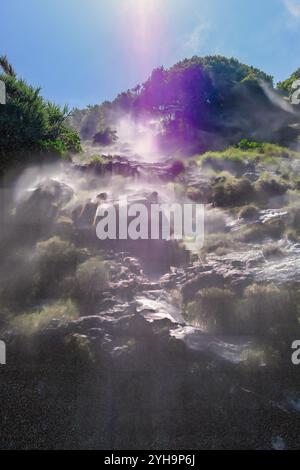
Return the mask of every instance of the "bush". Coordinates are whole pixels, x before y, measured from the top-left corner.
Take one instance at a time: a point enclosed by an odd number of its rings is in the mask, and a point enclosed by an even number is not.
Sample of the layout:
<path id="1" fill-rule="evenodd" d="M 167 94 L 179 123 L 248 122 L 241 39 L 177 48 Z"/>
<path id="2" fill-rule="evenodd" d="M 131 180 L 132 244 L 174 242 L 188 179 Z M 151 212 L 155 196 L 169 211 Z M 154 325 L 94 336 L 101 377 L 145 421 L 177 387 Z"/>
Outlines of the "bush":
<path id="1" fill-rule="evenodd" d="M 209 253 L 216 253 L 216 254 L 220 253 L 224 254 L 234 250 L 238 249 L 238 243 L 231 234 L 221 233 L 223 234 L 211 234 L 207 237 L 205 237 L 204 245 L 200 253 L 202 255 Z"/>
<path id="2" fill-rule="evenodd" d="M 89 306 L 99 299 L 100 299 L 103 291 L 107 287 L 108 277 L 107 269 L 105 264 L 100 257 L 94 257 L 89 259 L 80 265 L 78 267 L 76 271 L 76 282 L 77 290 L 76 297 L 80 302 Z"/>
<path id="3" fill-rule="evenodd" d="M 275 240 L 280 238 L 284 232 L 285 226 L 283 220 L 279 219 L 272 219 L 264 223 L 255 223 L 249 226 L 243 227 L 240 231 L 235 234 L 235 239 L 245 243 L 258 242 L 262 242 L 265 238 L 270 238 Z"/>
<path id="4" fill-rule="evenodd" d="M 233 293 L 229 290 L 217 288 L 209 288 L 205 289 L 201 289 L 196 295 L 195 300 L 187 305 L 186 312 L 188 319 L 205 328 L 209 332 L 215 334 L 222 334 L 231 332 L 234 324 L 235 308 L 235 298 Z"/>
<path id="5" fill-rule="evenodd" d="M 274 346 L 278 352 L 281 348 L 290 350 L 291 338 L 295 338 L 295 332 L 299 331 L 298 307 L 299 301 L 299 291 L 291 286 L 279 288 L 273 284 L 252 284 L 246 288 L 242 297 L 238 297 L 231 291 L 227 289 L 213 288 L 202 289 L 197 292 L 193 301 L 186 304 L 184 312 L 188 320 L 200 326 L 213 334 L 231 334 L 256 335 L 267 340 L 269 345 Z"/>
<path id="6" fill-rule="evenodd" d="M 56 277 L 59 276 L 61 272 L 71 271 L 75 271 L 77 263 L 78 255 L 76 249 L 74 245 L 68 242 L 63 240 L 57 236 L 55 236 L 45 241 L 37 242 L 37 257 L 39 264 L 40 269 L 44 271 L 49 271 L 51 272 L 54 267 Z"/>
<path id="7" fill-rule="evenodd" d="M 74 276 L 79 259 L 79 254 L 74 245 L 59 238 L 57 235 L 48 240 L 37 243 L 36 253 L 37 271 L 37 289 L 41 298 L 58 297 L 61 295 L 71 295 L 71 292 L 66 292 L 67 286 L 63 284 L 65 278 Z M 67 289 L 71 289 L 71 285 L 69 284 Z"/>
<path id="8" fill-rule="evenodd" d="M 212 193 L 211 188 L 207 187 L 197 186 L 192 186 L 187 189 L 187 193 L 186 194 L 189 199 L 195 202 L 197 202 L 206 203 L 212 199 Z"/>
<path id="9" fill-rule="evenodd" d="M 55 327 L 64 325 L 78 318 L 79 314 L 76 306 L 70 299 L 65 301 L 59 301 L 53 304 L 43 306 L 42 308 L 33 312 L 20 315 L 11 320 L 10 326 L 20 335 L 32 335 L 51 326 L 51 323 L 55 324 Z"/>
<path id="10" fill-rule="evenodd" d="M 0 172 L 17 163 L 23 164 L 36 158 L 42 159 L 42 154 L 49 159 L 49 153 L 59 156 L 66 155 L 68 151 L 77 152 L 81 150 L 79 135 L 74 131 L 66 127 L 64 123 L 68 113 L 67 106 L 62 109 L 58 106 L 43 99 L 40 95 L 40 89 L 31 87 L 23 80 L 18 79 L 15 73 L 11 74 L 8 68 L 4 68 L 1 62 L 4 73 L 0 75 L 0 79 L 5 83 L 7 94 L 7 101 L 6 105 L 0 107 L 0 122 L 1 134 L 0 153 L 1 161 Z"/>
<path id="11" fill-rule="evenodd" d="M 89 158 L 89 162 L 87 163 L 94 165 L 103 165 L 107 164 L 110 160 L 99 155 L 93 155 Z"/>
<path id="12" fill-rule="evenodd" d="M 78 334 L 74 334 L 66 337 L 65 342 L 67 349 L 67 357 L 70 361 L 70 367 L 74 367 L 74 363 L 77 367 L 80 366 L 87 366 L 92 364 L 95 360 L 95 355 L 93 351 L 91 342 L 87 336 Z"/>
<path id="13" fill-rule="evenodd" d="M 263 248 L 263 255 L 266 259 L 270 259 L 270 260 L 274 259 L 283 258 L 284 256 L 284 252 L 276 245 L 268 245 L 264 247 Z"/>
<path id="14" fill-rule="evenodd" d="M 284 182 L 279 179 L 271 178 L 261 178 L 255 183 L 254 187 L 256 192 L 256 196 L 258 199 L 263 201 L 269 198 L 284 195 L 288 189 L 288 185 Z"/>
<path id="15" fill-rule="evenodd" d="M 230 148 L 223 152 L 208 152 L 199 158 L 199 162 L 203 168 L 209 168 L 217 172 L 221 172 L 226 171 L 234 175 L 239 175 L 245 170 L 246 162 L 245 156 L 238 150 L 233 148 Z"/>
<path id="16" fill-rule="evenodd" d="M 295 229 L 291 229 L 291 228 L 286 230 L 285 235 L 287 239 L 295 243 L 299 243 L 300 242 L 300 238 L 297 231 Z"/>
<path id="17" fill-rule="evenodd" d="M 278 334 L 283 336 L 287 331 L 291 331 L 297 324 L 297 310 L 293 295 L 287 289 L 279 288 L 272 284 L 266 285 L 254 284 L 247 287 L 245 291 L 244 298 L 241 304 L 242 315 L 246 317 L 249 332 L 262 336 L 270 336 Z"/>
<path id="18" fill-rule="evenodd" d="M 256 219 L 257 218 L 259 214 L 259 210 L 256 206 L 252 205 L 246 205 L 239 211 L 238 215 L 239 219 L 242 219 L 246 221 L 252 221 Z"/>
<path id="19" fill-rule="evenodd" d="M 253 196 L 253 190 L 252 186 L 250 182 L 247 178 L 233 178 L 221 177 L 215 179 L 213 183 L 212 190 L 212 199 L 215 204 L 221 207 L 228 206 L 239 206 L 251 200 Z"/>
<path id="20" fill-rule="evenodd" d="M 245 151 L 257 151 L 261 152 L 263 149 L 263 144 L 258 142 L 249 141 L 248 139 L 243 139 L 235 146 L 239 149 Z"/>

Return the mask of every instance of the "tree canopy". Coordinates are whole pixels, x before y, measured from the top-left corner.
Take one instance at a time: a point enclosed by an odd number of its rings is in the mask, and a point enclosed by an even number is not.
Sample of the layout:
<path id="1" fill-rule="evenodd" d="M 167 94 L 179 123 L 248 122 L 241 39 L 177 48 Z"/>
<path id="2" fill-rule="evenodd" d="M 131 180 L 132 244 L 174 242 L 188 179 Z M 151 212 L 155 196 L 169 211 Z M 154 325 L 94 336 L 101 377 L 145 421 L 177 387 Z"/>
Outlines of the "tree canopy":
<path id="1" fill-rule="evenodd" d="M 176 140 L 176 145 L 183 146 L 193 142 L 201 148 L 208 148 L 214 143 L 220 142 L 235 144 L 244 138 L 251 140 L 268 140 L 283 143 L 283 140 L 293 138 L 290 126 L 291 116 L 271 97 L 276 94 L 279 101 L 282 95 L 274 88 L 273 77 L 256 68 L 240 63 L 237 59 L 220 56 L 195 57 L 181 61 L 168 69 L 161 67 L 154 70 L 148 80 L 132 89 L 118 95 L 113 102 L 75 112 L 72 119 L 83 138 L 93 139 L 94 135 L 113 123 L 114 117 L 129 114 L 137 118 L 142 116 L 157 117 L 162 121 L 164 131 L 162 139 L 168 142 Z"/>
<path id="2" fill-rule="evenodd" d="M 0 67 L 2 71 L 0 78 L 5 84 L 7 97 L 5 105 L 0 105 L 0 131 L 1 135 L 0 146 L 0 171 L 17 163 L 24 163 L 36 157 L 41 158 L 50 154 L 54 156 L 60 155 L 65 156 L 69 152 L 75 152 L 80 150 L 80 140 L 77 132 L 66 127 L 65 120 L 69 113 L 67 107 L 62 108 L 44 99 L 40 94 L 40 88 L 35 88 L 27 84 L 25 80 L 18 78 L 13 68 L 4 55 L 0 59 Z"/>

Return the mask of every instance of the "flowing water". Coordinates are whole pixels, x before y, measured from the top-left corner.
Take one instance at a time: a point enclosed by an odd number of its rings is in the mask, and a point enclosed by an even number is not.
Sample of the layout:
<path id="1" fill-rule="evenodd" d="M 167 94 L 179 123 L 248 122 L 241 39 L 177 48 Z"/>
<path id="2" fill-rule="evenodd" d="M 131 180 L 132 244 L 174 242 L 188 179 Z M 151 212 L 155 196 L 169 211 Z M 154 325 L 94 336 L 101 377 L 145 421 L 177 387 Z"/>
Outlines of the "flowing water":
<path id="1" fill-rule="evenodd" d="M 90 421 L 94 434 L 90 441 L 80 428 L 79 437 L 82 444 L 96 448 L 120 447 L 128 445 L 124 437 L 137 430 L 141 419 L 145 414 L 145 445 L 162 448 L 168 436 L 176 436 L 176 441 L 166 443 L 170 448 L 192 446 L 194 442 L 219 448 L 241 445 L 234 431 L 236 425 L 240 434 L 248 436 L 246 446 L 282 449 L 295 444 L 291 435 L 286 440 L 281 431 L 286 424 L 294 423 L 299 411 L 299 395 L 294 389 L 284 390 L 279 382 L 261 385 L 260 380 L 269 369 L 262 355 L 253 377 L 242 369 L 251 360 L 252 352 L 261 348 L 256 338 L 238 335 L 230 336 L 210 334 L 200 325 L 188 320 L 183 310 L 184 287 L 197 281 L 197 291 L 206 280 L 222 278 L 234 290 L 253 282 L 266 280 L 279 284 L 300 280 L 300 245 L 284 239 L 278 243 L 283 256 L 271 258 L 264 257 L 264 244 L 248 243 L 221 255 L 215 253 L 207 254 L 206 259 L 188 253 L 184 244 L 175 244 L 171 241 L 110 241 L 105 244 L 97 240 L 93 224 L 99 201 L 99 195 L 105 195 L 105 203 L 114 207 L 125 194 L 129 203 L 136 202 L 148 205 L 153 201 L 166 204 L 191 202 L 179 186 L 192 187 L 209 184 L 209 177 L 192 165 L 186 173 L 178 176 L 174 185 L 171 160 L 158 153 L 151 136 L 146 137 L 141 128 L 135 145 L 134 133 L 130 134 L 124 123 L 124 134 L 131 137 L 108 149 L 86 145 L 84 158 L 71 164 L 53 165 L 25 170 L 14 186 L 13 203 L 9 209 L 22 224 L 23 236 L 38 221 L 38 240 L 47 239 L 52 235 L 57 213 L 61 219 L 76 219 L 76 242 L 84 257 L 87 250 L 94 256 L 104 252 L 106 262 L 111 265 L 111 282 L 99 305 L 91 302 L 80 317 L 62 328 L 64 334 L 73 334 L 84 342 L 88 340 L 100 350 L 100 367 L 80 399 L 75 399 L 75 414 L 79 416 L 82 409 L 85 423 L 87 406 Z M 206 207 L 207 237 L 218 227 L 220 237 L 237 232 L 242 222 L 233 213 L 210 207 Z M 88 158 L 96 153 L 119 154 L 109 171 L 95 171 L 87 165 Z M 40 400 L 48 386 L 47 407 L 54 391 L 60 390 L 55 380 L 48 371 L 34 390 Z M 13 229 L 6 229 L 6 244 L 18 253 L 22 245 L 22 257 L 31 259 L 34 255 L 32 246 L 14 240 Z M 264 224 L 273 219 L 284 218 L 287 214 L 279 208 L 259 212 L 258 222 Z M 151 422 L 156 419 L 163 436 L 157 443 L 152 442 Z M 59 337 L 60 323 L 54 319 L 47 331 L 52 341 Z M 11 267 L 4 262 L 5 269 L 0 273 L 4 280 Z M 108 425 L 105 433 L 98 427 L 101 420 Z M 125 430 L 117 433 L 111 423 L 116 423 Z M 94 399 L 85 399 L 91 388 L 94 392 Z M 44 200 L 44 194 L 50 195 L 50 207 Z M 70 389 L 73 397 L 74 380 L 71 376 Z M 143 438 L 139 430 L 135 436 L 136 442 Z M 172 425 L 173 421 L 181 428 L 181 434 Z M 263 429 L 259 427 L 265 420 L 269 424 Z M 25 388 L 28 389 L 28 378 L 25 373 Z M 136 395 L 143 405 L 138 409 Z M 46 421 L 45 430 L 52 427 Z M 61 386 L 65 391 L 65 378 Z M 69 432 L 69 421 L 65 426 Z M 62 398 L 64 411 L 66 405 Z M 235 424 L 231 427 L 231 418 Z"/>

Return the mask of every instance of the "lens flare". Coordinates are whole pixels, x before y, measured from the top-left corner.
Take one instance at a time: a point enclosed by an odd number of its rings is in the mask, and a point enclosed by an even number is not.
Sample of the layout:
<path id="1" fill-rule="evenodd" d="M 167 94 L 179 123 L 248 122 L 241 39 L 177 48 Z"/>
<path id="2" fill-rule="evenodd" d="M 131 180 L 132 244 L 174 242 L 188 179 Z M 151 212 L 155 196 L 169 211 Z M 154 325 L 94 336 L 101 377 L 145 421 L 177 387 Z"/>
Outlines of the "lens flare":
<path id="1" fill-rule="evenodd" d="M 155 58 L 163 43 L 166 38 L 166 27 L 164 13 L 165 2 L 162 0 L 126 0 L 122 6 L 121 13 L 121 26 L 124 45 L 128 51 L 128 55 L 132 55 L 132 59 L 138 62 L 141 72 L 145 73 L 149 73 L 155 62 Z"/>

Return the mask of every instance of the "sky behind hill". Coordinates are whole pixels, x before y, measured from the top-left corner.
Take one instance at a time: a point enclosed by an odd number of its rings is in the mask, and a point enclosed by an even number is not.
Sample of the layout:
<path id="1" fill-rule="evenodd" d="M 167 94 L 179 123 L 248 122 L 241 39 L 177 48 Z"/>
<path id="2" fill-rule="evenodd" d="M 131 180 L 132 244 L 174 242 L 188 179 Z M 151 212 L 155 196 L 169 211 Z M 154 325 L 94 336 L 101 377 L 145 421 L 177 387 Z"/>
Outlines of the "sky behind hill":
<path id="1" fill-rule="evenodd" d="M 198 55 L 218 54 L 236 57 L 243 62 L 260 68 L 274 77 L 276 81 L 286 78 L 300 66 L 300 0 L 105 0 L 0 0 L 0 54 L 7 54 L 20 76 L 25 77 L 29 83 L 41 86 L 45 97 L 61 104 L 67 103 L 71 107 L 99 103 L 106 99 L 112 99 L 120 92 L 128 89 L 145 80 L 154 68 L 161 65 L 169 66 L 183 58 Z"/>

